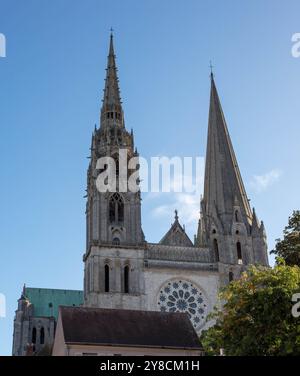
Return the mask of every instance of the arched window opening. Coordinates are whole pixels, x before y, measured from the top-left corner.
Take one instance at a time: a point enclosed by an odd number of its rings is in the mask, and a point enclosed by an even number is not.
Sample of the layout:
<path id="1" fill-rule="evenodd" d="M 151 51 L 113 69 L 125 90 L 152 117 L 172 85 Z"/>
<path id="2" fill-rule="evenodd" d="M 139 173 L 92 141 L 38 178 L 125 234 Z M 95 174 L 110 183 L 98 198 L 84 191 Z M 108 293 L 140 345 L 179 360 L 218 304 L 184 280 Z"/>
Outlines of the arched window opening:
<path id="1" fill-rule="evenodd" d="M 219 254 L 218 243 L 217 239 L 214 239 L 213 242 L 214 253 L 215 257 L 215 261 L 218 262 L 219 262 Z"/>
<path id="2" fill-rule="evenodd" d="M 111 196 L 109 203 L 109 218 L 111 223 L 122 223 L 124 219 L 124 205 L 122 197 L 117 193 L 116 193 Z"/>
<path id="3" fill-rule="evenodd" d="M 113 245 L 120 245 L 120 239 L 116 237 L 114 237 L 112 241 Z"/>
<path id="4" fill-rule="evenodd" d="M 235 221 L 238 222 L 239 221 L 238 214 L 238 210 L 236 210 L 235 213 Z"/>
<path id="5" fill-rule="evenodd" d="M 233 273 L 231 270 L 229 273 L 229 282 L 233 281 L 234 277 Z"/>
<path id="6" fill-rule="evenodd" d="M 104 270 L 105 268 L 105 292 L 109 292 L 109 265 L 106 264 Z"/>
<path id="7" fill-rule="evenodd" d="M 127 264 L 124 268 L 124 291 L 125 293 L 129 293 L 129 267 Z"/>
<path id="8" fill-rule="evenodd" d="M 216 230 L 214 228 L 212 231 L 213 234 L 216 234 Z"/>
<path id="9" fill-rule="evenodd" d="M 117 159 L 115 160 L 116 172 L 116 177 L 119 177 L 119 160 Z"/>
<path id="10" fill-rule="evenodd" d="M 237 252 L 238 264 L 242 264 L 243 263 L 242 259 L 242 255 L 241 244 L 240 242 L 237 242 L 236 246 L 237 248 Z"/>
<path id="11" fill-rule="evenodd" d="M 32 343 L 35 344 L 36 344 L 36 338 L 37 332 L 35 326 L 32 331 Z"/>
<path id="12" fill-rule="evenodd" d="M 45 332 L 43 326 L 40 331 L 40 344 L 43 345 L 45 341 Z"/>

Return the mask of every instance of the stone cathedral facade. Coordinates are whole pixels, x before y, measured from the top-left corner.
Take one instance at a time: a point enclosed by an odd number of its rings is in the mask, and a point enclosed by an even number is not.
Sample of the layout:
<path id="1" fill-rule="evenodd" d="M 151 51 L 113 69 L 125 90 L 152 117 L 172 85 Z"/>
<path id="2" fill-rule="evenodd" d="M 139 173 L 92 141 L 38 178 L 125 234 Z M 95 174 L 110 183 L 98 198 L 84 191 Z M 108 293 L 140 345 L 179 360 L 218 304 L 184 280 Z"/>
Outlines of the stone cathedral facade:
<path id="1" fill-rule="evenodd" d="M 62 290 L 47 290 L 48 300 L 51 300 L 51 291 L 56 298 L 56 305 L 83 305 L 90 307 L 154 311 L 187 312 L 195 329 L 199 333 L 209 325 L 206 321 L 206 317 L 216 303 L 219 288 L 234 279 L 238 279 L 250 263 L 268 266 L 266 235 L 263 223 L 259 222 L 254 210 L 250 207 L 220 102 L 213 75 L 211 73 L 211 86 L 205 171 L 204 193 L 200 205 L 200 215 L 197 234 L 193 243 L 180 223 L 177 211 L 172 226 L 159 243 L 151 243 L 145 240 L 141 220 L 141 192 L 119 192 L 118 187 L 119 161 L 118 154 L 120 149 L 125 150 L 129 159 L 139 156 L 134 144 L 134 134 L 126 129 L 119 87 L 112 35 L 111 34 L 103 100 L 100 117 L 100 125 L 93 131 L 91 145 L 91 157 L 87 175 L 86 230 L 86 249 L 83 257 L 84 265 L 84 292 Z M 43 299 L 45 289 L 24 289 L 15 316 L 13 355 L 25 355 L 27 346 L 33 344 L 37 351 L 45 343 L 52 344 L 55 325 L 55 313 L 44 310 L 44 316 L 35 313 L 35 304 L 46 305 L 52 303 Z M 102 171 L 97 168 L 98 158 L 108 156 L 116 160 L 117 192 L 99 192 L 96 185 L 97 176 Z M 128 169 L 128 176 L 139 171 Z M 43 344 L 40 335 L 43 329 Z M 30 300 L 29 294 L 34 297 L 39 296 Z M 66 301 L 62 300 L 65 293 Z"/>

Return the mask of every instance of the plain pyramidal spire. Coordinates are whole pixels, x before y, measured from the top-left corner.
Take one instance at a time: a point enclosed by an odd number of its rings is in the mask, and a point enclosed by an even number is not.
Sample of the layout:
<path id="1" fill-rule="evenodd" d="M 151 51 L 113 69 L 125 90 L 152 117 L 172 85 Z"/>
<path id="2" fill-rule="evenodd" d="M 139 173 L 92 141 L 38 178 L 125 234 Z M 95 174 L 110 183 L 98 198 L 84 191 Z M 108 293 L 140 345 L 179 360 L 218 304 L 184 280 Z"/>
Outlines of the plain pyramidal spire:
<path id="1" fill-rule="evenodd" d="M 251 223 L 252 217 L 252 213 L 246 193 L 240 172 L 226 123 L 216 86 L 213 72 L 211 71 L 210 78 L 211 84 L 207 143 L 205 172 L 204 195 L 203 199 L 206 211 L 212 213 L 216 208 L 218 212 L 228 216 L 232 215 L 234 206 L 238 203 L 242 213 Z"/>

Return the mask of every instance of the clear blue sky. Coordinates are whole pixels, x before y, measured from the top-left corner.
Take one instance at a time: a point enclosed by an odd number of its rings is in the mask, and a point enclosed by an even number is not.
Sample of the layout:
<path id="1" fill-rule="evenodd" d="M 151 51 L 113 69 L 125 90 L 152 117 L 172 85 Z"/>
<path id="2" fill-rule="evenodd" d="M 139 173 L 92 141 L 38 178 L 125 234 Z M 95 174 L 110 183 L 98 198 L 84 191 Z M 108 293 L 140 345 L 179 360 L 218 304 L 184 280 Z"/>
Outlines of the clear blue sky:
<path id="1" fill-rule="evenodd" d="M 265 222 L 270 250 L 282 231 L 292 210 L 300 208 L 299 138 L 300 59 L 291 56 L 291 35 L 299 31 L 300 1 L 259 0 L 253 1 L 148 0 L 107 1 L 97 0 L 0 0 L 0 30 L 7 38 L 7 58 L 0 58 L 0 150 L 1 176 L 0 195 L 1 205 L 0 228 L 1 251 L 0 292 L 6 295 L 8 316 L 0 319 L 0 354 L 11 354 L 13 317 L 23 283 L 33 287 L 81 289 L 83 277 L 82 255 L 85 247 L 85 184 L 91 133 L 98 120 L 103 88 L 110 26 L 115 29 L 115 44 L 127 128 L 134 128 L 136 144 L 141 154 L 147 157 L 158 155 L 205 156 L 209 93 L 209 60 L 213 61 L 217 86 L 248 194 L 259 216 Z M 177 206 L 191 238 L 196 229 L 196 223 L 186 211 L 188 197 L 168 194 L 155 197 L 145 196 L 142 209 L 143 227 L 148 241 L 159 241 L 173 220 L 173 209 Z M 160 217 L 156 207 L 162 208 Z M 194 201 L 191 210 L 197 210 Z"/>

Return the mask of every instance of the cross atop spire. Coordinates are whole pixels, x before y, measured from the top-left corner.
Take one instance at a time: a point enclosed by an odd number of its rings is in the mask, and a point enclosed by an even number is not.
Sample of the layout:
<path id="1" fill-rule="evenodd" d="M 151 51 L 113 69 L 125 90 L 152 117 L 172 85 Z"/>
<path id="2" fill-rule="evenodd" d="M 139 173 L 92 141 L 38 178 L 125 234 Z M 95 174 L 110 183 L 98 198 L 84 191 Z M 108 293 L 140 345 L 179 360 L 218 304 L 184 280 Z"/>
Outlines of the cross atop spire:
<path id="1" fill-rule="evenodd" d="M 175 221 L 178 221 L 179 217 L 178 216 L 178 211 L 176 208 L 174 212 L 175 212 Z"/>
<path id="2" fill-rule="evenodd" d="M 214 65 L 213 67 L 212 63 L 210 59 L 210 66 L 209 64 L 210 72 L 210 76 L 212 80 L 214 76 L 213 71 Z"/>

